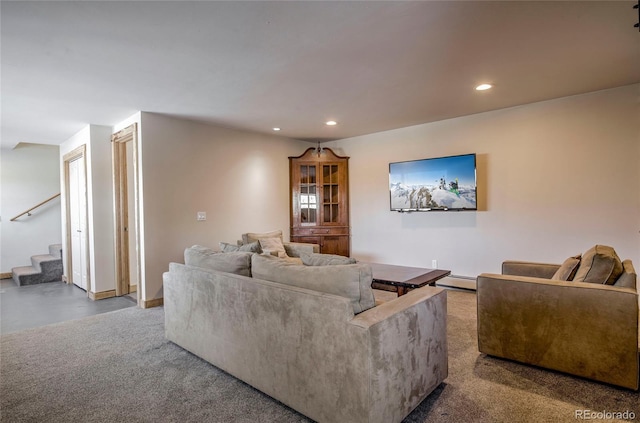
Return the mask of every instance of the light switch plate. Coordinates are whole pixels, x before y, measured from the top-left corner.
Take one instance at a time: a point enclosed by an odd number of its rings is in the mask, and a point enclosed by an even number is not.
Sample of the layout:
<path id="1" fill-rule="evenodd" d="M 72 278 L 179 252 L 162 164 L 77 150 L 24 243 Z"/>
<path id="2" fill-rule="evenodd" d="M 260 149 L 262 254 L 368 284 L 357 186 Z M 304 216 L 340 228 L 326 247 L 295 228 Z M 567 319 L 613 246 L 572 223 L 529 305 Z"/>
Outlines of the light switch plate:
<path id="1" fill-rule="evenodd" d="M 197 212 L 197 220 L 200 221 L 206 221 L 206 212 Z"/>

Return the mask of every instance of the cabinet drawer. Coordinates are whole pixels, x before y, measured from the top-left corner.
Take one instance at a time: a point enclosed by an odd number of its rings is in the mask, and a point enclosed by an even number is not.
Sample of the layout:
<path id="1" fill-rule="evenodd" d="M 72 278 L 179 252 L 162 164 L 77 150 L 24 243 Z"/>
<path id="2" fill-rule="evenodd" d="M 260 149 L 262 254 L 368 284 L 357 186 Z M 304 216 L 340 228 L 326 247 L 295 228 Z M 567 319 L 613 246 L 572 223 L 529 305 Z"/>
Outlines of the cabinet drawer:
<path id="1" fill-rule="evenodd" d="M 291 236 L 291 240 L 292 242 L 305 243 L 321 245 L 321 239 L 320 237 L 308 236 Z"/>
<path id="2" fill-rule="evenodd" d="M 292 236 L 307 236 L 330 235 L 349 235 L 349 227 L 330 227 L 332 228 L 324 227 L 315 227 L 313 228 L 292 228 L 291 233 Z"/>
<path id="3" fill-rule="evenodd" d="M 291 241 L 296 242 L 316 244 L 320 246 L 320 253 L 327 254 L 335 254 L 349 257 L 349 235 L 319 235 L 317 236 L 291 236 Z"/>

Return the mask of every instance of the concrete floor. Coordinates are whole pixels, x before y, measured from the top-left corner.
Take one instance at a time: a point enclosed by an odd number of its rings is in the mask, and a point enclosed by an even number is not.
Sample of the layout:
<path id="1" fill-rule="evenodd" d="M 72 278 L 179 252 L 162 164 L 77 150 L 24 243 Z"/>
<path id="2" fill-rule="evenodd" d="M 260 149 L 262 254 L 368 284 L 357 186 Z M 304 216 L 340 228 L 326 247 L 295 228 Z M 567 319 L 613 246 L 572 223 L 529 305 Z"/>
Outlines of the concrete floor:
<path id="1" fill-rule="evenodd" d="M 75 286 L 60 282 L 54 282 L 34 285 L 20 286 L 16 285 L 12 279 L 2 279 L 0 283 L 0 334 L 5 334 L 22 330 L 107 312 L 129 307 L 136 306 L 135 299 L 128 296 L 116 297 L 95 301 L 89 299 L 85 291 Z"/>

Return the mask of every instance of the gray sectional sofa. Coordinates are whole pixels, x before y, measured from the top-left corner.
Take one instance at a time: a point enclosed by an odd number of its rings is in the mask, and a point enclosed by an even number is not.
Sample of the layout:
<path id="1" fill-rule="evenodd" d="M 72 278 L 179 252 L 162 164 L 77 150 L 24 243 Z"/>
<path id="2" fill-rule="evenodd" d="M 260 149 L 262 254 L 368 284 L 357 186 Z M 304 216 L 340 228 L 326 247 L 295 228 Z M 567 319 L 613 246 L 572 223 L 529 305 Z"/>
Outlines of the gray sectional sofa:
<path id="1" fill-rule="evenodd" d="M 223 370 L 318 422 L 381 423 L 400 422 L 448 376 L 446 328 L 446 290 L 428 286 L 376 306 L 373 299 L 370 267 L 361 263 L 330 266 L 304 266 L 273 257 L 245 252 L 217 253 L 199 247 L 185 250 L 185 264 L 172 263 L 164 278 L 165 335 L 168 339 Z"/>

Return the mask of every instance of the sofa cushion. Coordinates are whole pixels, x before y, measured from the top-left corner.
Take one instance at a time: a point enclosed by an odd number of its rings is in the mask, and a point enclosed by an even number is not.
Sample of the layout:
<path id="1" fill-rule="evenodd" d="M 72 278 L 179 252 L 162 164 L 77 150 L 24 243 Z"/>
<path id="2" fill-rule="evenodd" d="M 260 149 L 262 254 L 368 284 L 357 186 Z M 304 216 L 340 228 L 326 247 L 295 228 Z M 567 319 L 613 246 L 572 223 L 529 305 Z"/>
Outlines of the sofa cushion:
<path id="1" fill-rule="evenodd" d="M 251 257 L 253 253 L 240 251 L 227 253 L 217 252 L 209 248 L 197 245 L 185 249 L 184 255 L 185 264 L 191 266 L 241 275 L 251 277 Z"/>
<path id="2" fill-rule="evenodd" d="M 340 266 L 307 266 L 294 264 L 286 260 L 282 260 L 272 256 L 254 254 L 252 258 L 252 273 L 254 278 L 266 280 L 341 296 L 350 299 L 355 314 L 359 313 L 375 306 L 375 300 L 371 286 L 372 278 L 372 272 L 369 265 L 361 264 L 355 264 Z"/>
<path id="3" fill-rule="evenodd" d="M 282 230 L 278 230 L 269 232 L 261 233 L 248 233 L 242 234 L 242 240 L 243 244 L 247 244 L 252 242 L 256 242 L 263 238 L 280 238 L 281 241 L 283 241 L 283 235 Z"/>
<path id="4" fill-rule="evenodd" d="M 567 258 L 560 267 L 551 278 L 553 280 L 565 281 L 569 281 L 573 280 L 578 269 L 579 265 L 581 261 L 581 255 L 571 257 Z"/>
<path id="5" fill-rule="evenodd" d="M 637 289 L 637 274 L 632 264 L 631 260 L 626 260 L 622 261 L 623 267 L 623 272 L 618 279 L 614 284 L 614 286 L 619 287 L 623 287 Z"/>
<path id="6" fill-rule="evenodd" d="M 260 252 L 260 246 L 258 242 L 254 242 L 242 245 L 231 244 L 224 242 L 220 242 L 219 245 L 221 251 L 225 253 L 232 252 L 242 251 L 243 252 Z"/>
<path id="7" fill-rule="evenodd" d="M 262 252 L 281 258 L 286 258 L 287 256 L 282 240 L 278 237 L 271 237 L 269 238 L 259 238 L 259 244 Z"/>
<path id="8" fill-rule="evenodd" d="M 615 251 L 612 247 L 600 245 L 596 245 L 584 253 L 576 274 L 574 278 L 575 282 L 584 282 L 597 283 L 611 285 L 615 282 L 622 273 L 623 269 L 622 263 Z"/>
<path id="9" fill-rule="evenodd" d="M 309 266 L 341 265 L 354 264 L 357 262 L 354 258 L 331 254 L 311 253 L 300 253 L 300 257 L 304 265 Z"/>

